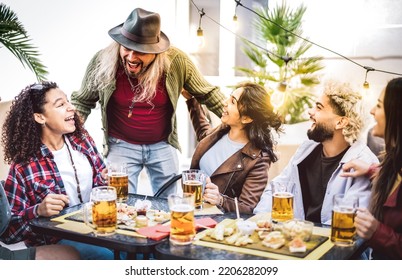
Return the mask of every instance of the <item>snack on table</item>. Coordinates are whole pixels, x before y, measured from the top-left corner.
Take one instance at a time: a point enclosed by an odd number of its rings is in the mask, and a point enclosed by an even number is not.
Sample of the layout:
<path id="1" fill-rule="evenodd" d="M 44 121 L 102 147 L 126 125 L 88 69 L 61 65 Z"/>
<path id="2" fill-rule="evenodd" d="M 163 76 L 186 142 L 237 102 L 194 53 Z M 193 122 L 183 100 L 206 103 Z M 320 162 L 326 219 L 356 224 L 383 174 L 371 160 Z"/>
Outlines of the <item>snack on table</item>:
<path id="1" fill-rule="evenodd" d="M 134 223 L 134 219 L 137 217 L 137 213 L 134 206 L 130 206 L 124 203 L 118 203 L 117 206 L 117 223 L 120 224 L 131 225 Z"/>
<path id="2" fill-rule="evenodd" d="M 306 245 L 303 240 L 299 237 L 295 237 L 294 239 L 289 242 L 289 251 L 292 252 L 306 252 Z"/>
<path id="3" fill-rule="evenodd" d="M 267 247 L 274 249 L 278 249 L 284 245 L 285 243 L 285 239 L 282 233 L 278 231 L 274 231 L 272 232 L 271 232 L 262 240 L 262 244 Z"/>
<path id="4" fill-rule="evenodd" d="M 139 215 L 143 215 L 145 216 L 147 211 L 151 209 L 152 205 L 152 202 L 144 199 L 145 200 L 138 200 L 136 201 L 134 206 L 138 214 Z"/>
<path id="5" fill-rule="evenodd" d="M 146 215 L 149 219 L 154 221 L 158 223 L 161 223 L 170 219 L 170 212 L 166 212 L 162 210 L 151 210 L 153 209 L 146 211 Z"/>
<path id="6" fill-rule="evenodd" d="M 256 222 L 257 226 L 257 229 L 255 230 L 261 230 L 272 231 L 273 229 L 273 225 L 271 220 L 269 219 L 261 219 Z"/>
<path id="7" fill-rule="evenodd" d="M 257 227 L 256 223 L 248 220 L 244 221 L 243 219 L 239 219 L 236 223 L 237 229 L 241 234 L 241 235 L 245 235 L 249 236 L 250 235 L 254 232 Z"/>
<path id="8" fill-rule="evenodd" d="M 146 227 L 148 226 L 148 218 L 146 216 L 140 215 L 138 216 L 137 216 L 135 220 L 136 224 L 136 226 L 137 228 Z"/>
<path id="9" fill-rule="evenodd" d="M 300 237 L 303 241 L 309 241 L 311 237 L 313 230 L 314 225 L 313 223 L 309 221 L 297 220 L 291 220 L 286 222 L 285 222 L 282 227 L 282 231 L 285 236 L 288 240 L 292 240 L 296 237 Z"/>
<path id="10" fill-rule="evenodd" d="M 208 230 L 207 235 L 216 240 L 223 241 L 224 239 L 224 237 L 231 236 L 234 232 L 234 231 L 233 227 L 225 227 L 224 225 L 218 224 L 215 228 L 211 229 Z"/>

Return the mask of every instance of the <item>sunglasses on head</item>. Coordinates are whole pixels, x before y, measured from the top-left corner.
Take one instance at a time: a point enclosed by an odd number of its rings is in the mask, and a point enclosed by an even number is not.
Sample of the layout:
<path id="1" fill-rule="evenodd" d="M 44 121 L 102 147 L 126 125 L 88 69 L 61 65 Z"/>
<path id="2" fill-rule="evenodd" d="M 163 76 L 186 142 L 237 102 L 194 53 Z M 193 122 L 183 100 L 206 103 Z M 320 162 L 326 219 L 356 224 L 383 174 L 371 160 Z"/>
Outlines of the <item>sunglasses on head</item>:
<path id="1" fill-rule="evenodd" d="M 30 86 L 29 89 L 32 90 L 42 91 L 44 88 L 45 87 L 41 84 L 34 84 Z"/>

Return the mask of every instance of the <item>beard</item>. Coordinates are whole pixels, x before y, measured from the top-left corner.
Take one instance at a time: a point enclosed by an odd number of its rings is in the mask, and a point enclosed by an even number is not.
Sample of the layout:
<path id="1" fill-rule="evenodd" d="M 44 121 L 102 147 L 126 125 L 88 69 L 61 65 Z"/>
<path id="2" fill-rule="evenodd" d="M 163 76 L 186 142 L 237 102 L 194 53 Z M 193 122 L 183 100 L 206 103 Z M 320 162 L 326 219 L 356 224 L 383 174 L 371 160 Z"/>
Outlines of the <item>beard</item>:
<path id="1" fill-rule="evenodd" d="M 140 69 L 137 73 L 129 71 L 127 67 L 127 63 L 125 59 L 123 59 L 122 62 L 123 67 L 125 72 L 127 76 L 133 79 L 140 78 L 146 71 L 148 67 L 145 67 L 144 64 L 141 64 L 141 68 Z"/>
<path id="2" fill-rule="evenodd" d="M 320 143 L 324 142 L 325 140 L 329 140 L 333 138 L 334 132 L 334 131 L 327 126 L 323 124 L 319 124 L 317 122 L 314 128 L 310 128 L 307 132 L 307 135 L 309 139 Z"/>

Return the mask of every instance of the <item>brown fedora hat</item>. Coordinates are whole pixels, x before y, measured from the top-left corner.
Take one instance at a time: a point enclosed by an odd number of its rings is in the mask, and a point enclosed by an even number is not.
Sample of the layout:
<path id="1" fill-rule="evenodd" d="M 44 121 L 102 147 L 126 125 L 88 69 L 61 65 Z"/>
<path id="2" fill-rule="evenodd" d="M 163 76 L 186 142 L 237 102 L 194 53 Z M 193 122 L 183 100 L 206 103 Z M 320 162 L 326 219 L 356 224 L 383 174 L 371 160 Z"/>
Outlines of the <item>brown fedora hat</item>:
<path id="1" fill-rule="evenodd" d="M 160 29 L 160 17 L 158 13 L 150 12 L 140 8 L 135 8 L 130 14 L 125 22 L 109 30 L 108 34 L 117 42 L 127 48 L 133 50 L 144 53 L 160 53 L 165 51 L 170 47 L 170 42 L 168 38 Z"/>

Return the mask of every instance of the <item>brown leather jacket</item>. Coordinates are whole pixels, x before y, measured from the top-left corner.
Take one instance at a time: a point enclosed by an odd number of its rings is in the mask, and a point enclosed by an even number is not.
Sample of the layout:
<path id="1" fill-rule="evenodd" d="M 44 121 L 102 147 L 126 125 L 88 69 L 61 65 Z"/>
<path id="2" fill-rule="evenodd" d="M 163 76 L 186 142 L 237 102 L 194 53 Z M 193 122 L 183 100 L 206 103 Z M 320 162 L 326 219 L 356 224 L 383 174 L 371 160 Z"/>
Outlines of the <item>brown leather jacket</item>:
<path id="1" fill-rule="evenodd" d="M 260 198 L 268 181 L 268 171 L 271 161 L 267 153 L 255 147 L 249 142 L 240 150 L 227 159 L 210 177 L 211 181 L 219 187 L 219 191 L 223 196 L 223 207 L 225 211 L 232 212 L 236 210 L 235 206 L 234 197 L 238 198 L 239 211 L 242 213 L 252 213 Z M 224 135 L 228 132 L 230 128 L 222 124 L 217 127 L 212 129 L 200 104 L 194 98 L 187 100 L 187 104 L 191 119 L 199 141 L 192 158 L 191 164 L 191 168 L 199 169 L 199 162 L 204 153 L 209 149 Z"/>

